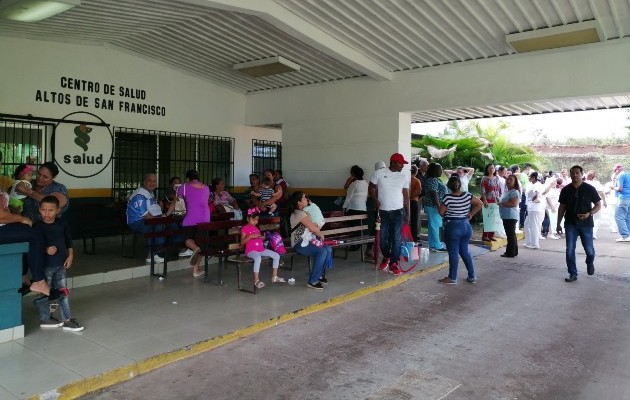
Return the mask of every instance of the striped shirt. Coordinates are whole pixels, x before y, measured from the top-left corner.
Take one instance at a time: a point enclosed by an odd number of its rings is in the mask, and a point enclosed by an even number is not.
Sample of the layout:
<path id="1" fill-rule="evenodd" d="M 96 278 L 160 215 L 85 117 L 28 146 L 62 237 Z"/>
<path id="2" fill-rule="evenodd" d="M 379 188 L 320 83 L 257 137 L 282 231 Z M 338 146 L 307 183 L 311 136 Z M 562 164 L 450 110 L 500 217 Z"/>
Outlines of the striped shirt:
<path id="1" fill-rule="evenodd" d="M 446 207 L 446 211 L 444 217 L 445 219 L 452 218 L 467 218 L 471 205 L 472 193 L 466 192 L 459 195 L 455 195 L 450 193 L 445 195 L 444 198 L 443 203 Z"/>

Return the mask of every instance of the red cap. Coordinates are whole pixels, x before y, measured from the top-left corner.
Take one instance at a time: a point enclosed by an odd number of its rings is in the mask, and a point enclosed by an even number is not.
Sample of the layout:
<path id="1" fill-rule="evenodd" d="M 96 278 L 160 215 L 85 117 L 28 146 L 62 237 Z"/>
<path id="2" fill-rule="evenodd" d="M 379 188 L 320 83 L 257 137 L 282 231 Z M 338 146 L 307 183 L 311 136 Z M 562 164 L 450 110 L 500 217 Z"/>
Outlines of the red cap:
<path id="1" fill-rule="evenodd" d="M 390 162 L 395 162 L 403 164 L 408 164 L 408 161 L 405 160 L 402 154 L 398 153 L 394 153 L 390 158 Z"/>
<path id="2" fill-rule="evenodd" d="M 622 167 L 622 165 L 621 164 L 617 164 L 614 166 L 614 170 L 621 169 Z"/>

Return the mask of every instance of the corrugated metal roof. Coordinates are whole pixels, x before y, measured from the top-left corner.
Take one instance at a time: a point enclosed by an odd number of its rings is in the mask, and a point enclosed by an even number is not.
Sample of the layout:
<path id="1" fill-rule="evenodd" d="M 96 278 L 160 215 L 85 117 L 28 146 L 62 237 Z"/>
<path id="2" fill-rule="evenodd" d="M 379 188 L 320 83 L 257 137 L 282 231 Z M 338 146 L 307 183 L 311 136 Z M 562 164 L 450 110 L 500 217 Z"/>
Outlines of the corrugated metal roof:
<path id="1" fill-rule="evenodd" d="M 259 0 L 255 1 L 207 0 L 82 0 L 81 6 L 35 24 L 0 20 L 0 35 L 34 38 L 43 40 L 113 46 L 241 92 L 251 92 L 355 78 L 367 75 L 379 80 L 389 79 L 395 72 L 505 56 L 515 52 L 505 40 L 505 35 L 594 20 L 599 22 L 604 42 L 630 36 L 630 0 L 320 0 Z M 464 108 L 456 110 L 436 110 L 413 114 L 413 122 L 526 114 L 630 106 L 629 97 L 623 95 L 614 97 Z M 232 69 L 233 64 L 275 56 L 279 55 L 301 65 L 300 71 L 259 78 L 253 78 Z"/>

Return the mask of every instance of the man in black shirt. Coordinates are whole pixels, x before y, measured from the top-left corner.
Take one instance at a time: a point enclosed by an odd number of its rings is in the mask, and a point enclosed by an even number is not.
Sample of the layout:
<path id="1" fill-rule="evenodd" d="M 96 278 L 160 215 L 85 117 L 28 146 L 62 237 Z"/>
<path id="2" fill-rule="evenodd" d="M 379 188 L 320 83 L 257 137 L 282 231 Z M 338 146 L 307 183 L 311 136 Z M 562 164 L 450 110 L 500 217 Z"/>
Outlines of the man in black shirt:
<path id="1" fill-rule="evenodd" d="M 577 238 L 579 235 L 586 254 L 587 275 L 594 275 L 594 264 L 595 252 L 593 244 L 593 215 L 601 209 L 601 199 L 595 188 L 582 180 L 583 172 L 582 167 L 575 165 L 570 170 L 571 183 L 561 190 L 559 198 L 558 219 L 556 229 L 558 233 L 562 233 L 561 220 L 565 218 L 564 226 L 566 241 L 566 259 L 569 277 L 564 279 L 567 283 L 577 281 L 577 272 L 575 251 Z"/>

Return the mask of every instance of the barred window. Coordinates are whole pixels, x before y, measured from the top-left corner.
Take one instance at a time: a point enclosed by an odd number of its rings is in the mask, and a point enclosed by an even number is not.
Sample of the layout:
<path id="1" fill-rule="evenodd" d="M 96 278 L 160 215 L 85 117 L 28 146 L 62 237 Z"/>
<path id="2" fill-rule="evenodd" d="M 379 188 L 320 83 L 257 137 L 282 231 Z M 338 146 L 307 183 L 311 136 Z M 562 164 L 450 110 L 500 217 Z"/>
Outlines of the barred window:
<path id="1" fill-rule="evenodd" d="M 171 177 L 178 176 L 184 182 L 186 170 L 195 169 L 199 172 L 202 181 L 209 184 L 213 178 L 219 177 L 223 179 L 227 187 L 233 187 L 234 155 L 234 139 L 228 137 L 210 136 L 182 133 L 124 128 L 116 127 L 115 132 L 115 140 L 113 186 L 113 193 L 116 200 L 123 201 L 138 187 L 142 184 L 144 177 L 147 173 L 156 173 L 158 180 L 158 197 L 168 187 L 168 183 Z"/>
<path id="2" fill-rule="evenodd" d="M 50 152 L 46 145 L 48 138 L 52 133 L 54 128 L 53 124 L 39 122 L 33 121 L 0 117 L 0 151 L 3 155 L 3 162 L 0 171 L 0 175 L 12 177 L 17 166 L 23 163 L 37 166 L 48 160 Z"/>
<path id="3" fill-rule="evenodd" d="M 282 143 L 275 141 L 269 141 L 254 139 L 252 141 L 252 171 L 261 176 L 265 169 L 269 169 L 273 170 L 282 169 Z"/>

